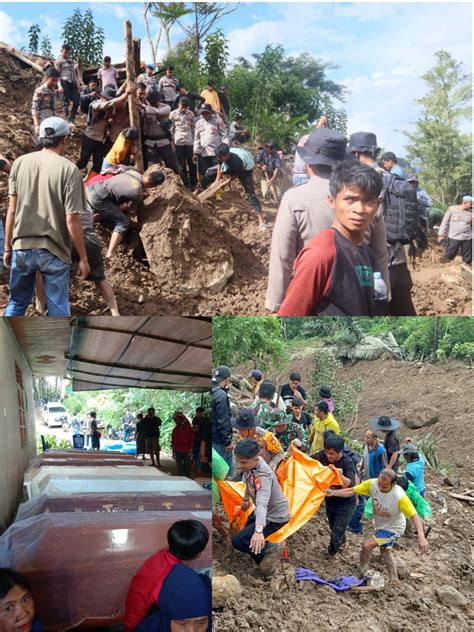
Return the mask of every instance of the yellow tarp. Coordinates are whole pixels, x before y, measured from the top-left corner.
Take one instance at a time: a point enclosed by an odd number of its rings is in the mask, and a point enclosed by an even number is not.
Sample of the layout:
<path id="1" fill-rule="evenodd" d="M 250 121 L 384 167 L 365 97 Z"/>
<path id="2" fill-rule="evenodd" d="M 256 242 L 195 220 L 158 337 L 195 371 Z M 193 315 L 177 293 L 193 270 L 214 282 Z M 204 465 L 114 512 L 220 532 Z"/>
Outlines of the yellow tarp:
<path id="1" fill-rule="evenodd" d="M 291 518 L 284 527 L 267 538 L 271 542 L 282 542 L 304 525 L 316 513 L 324 498 L 325 492 L 330 486 L 343 484 L 339 474 L 333 466 L 326 467 L 295 448 L 291 457 L 281 463 L 277 470 L 277 476 L 284 493 L 288 500 Z M 241 482 L 217 481 L 224 509 L 232 529 L 239 530 L 243 528 L 248 517 L 253 512 L 253 507 L 243 513 L 240 507 L 245 491 L 245 485 Z"/>

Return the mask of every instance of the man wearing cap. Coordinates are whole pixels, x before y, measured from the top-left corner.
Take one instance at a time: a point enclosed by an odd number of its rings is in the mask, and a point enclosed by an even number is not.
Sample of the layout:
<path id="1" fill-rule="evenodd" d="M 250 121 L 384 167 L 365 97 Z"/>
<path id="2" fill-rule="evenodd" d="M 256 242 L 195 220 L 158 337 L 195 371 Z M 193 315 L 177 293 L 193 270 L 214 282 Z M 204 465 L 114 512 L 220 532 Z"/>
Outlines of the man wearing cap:
<path id="1" fill-rule="evenodd" d="M 462 259 L 465 264 L 471 265 L 472 261 L 472 196 L 465 194 L 460 205 L 449 207 L 444 216 L 438 232 L 438 241 L 442 243 L 445 242 L 446 252 L 446 259 L 453 260 L 461 248 Z"/>
<path id="2" fill-rule="evenodd" d="M 384 153 L 381 157 L 382 164 L 384 169 L 392 174 L 404 179 L 404 174 L 402 168 L 398 165 L 398 161 L 397 157 L 394 152 L 389 151 Z"/>
<path id="3" fill-rule="evenodd" d="M 417 194 L 417 198 L 420 204 L 425 207 L 428 208 L 433 206 L 433 202 L 431 198 L 426 191 L 419 186 L 419 182 L 417 174 L 410 174 L 407 179 L 408 184 L 415 189 Z"/>
<path id="4" fill-rule="evenodd" d="M 122 243 L 130 225 L 130 221 L 127 216 L 132 207 L 142 201 L 144 196 L 144 190 L 156 187 L 162 184 L 165 178 L 162 172 L 155 169 L 149 169 L 142 175 L 133 169 L 129 169 L 125 172 L 100 181 L 93 182 L 86 187 L 87 201 L 94 214 L 98 215 L 101 222 L 113 231 L 106 254 L 107 259 L 112 257 L 118 246 Z"/>
<path id="5" fill-rule="evenodd" d="M 145 72 L 141 73 L 136 80 L 137 83 L 144 83 L 146 86 L 146 93 L 154 91 L 158 91 L 158 82 L 155 77 L 155 66 L 152 64 L 147 64 L 145 68 Z"/>
<path id="6" fill-rule="evenodd" d="M 299 155 L 297 151 L 295 150 L 294 162 L 292 172 L 292 182 L 295 187 L 306 183 L 310 179 L 306 171 L 306 164 Z M 321 116 L 314 129 L 324 128 L 328 128 L 328 120 L 326 116 Z M 309 134 L 304 134 L 299 140 L 297 146 L 303 148 L 309 136 Z"/>
<path id="7" fill-rule="evenodd" d="M 195 92 L 189 91 L 187 89 L 181 82 L 177 88 L 177 95 L 174 101 L 172 107 L 172 111 L 178 107 L 180 97 L 184 96 L 188 98 L 189 102 L 189 109 L 194 115 L 196 110 L 196 102 L 198 102 L 198 107 L 200 107 L 205 103 L 205 99 Z"/>
<path id="8" fill-rule="evenodd" d="M 398 433 L 395 431 L 400 427 L 400 422 L 387 416 L 383 415 L 384 416 L 372 417 L 369 421 L 369 425 L 377 432 L 381 432 L 384 436 L 384 440 L 383 444 L 387 454 L 388 467 L 396 472 L 398 471 L 399 463 L 400 441 Z"/>
<path id="9" fill-rule="evenodd" d="M 71 47 L 66 43 L 61 47 L 61 52 L 58 58 L 55 62 L 55 67 L 60 74 L 59 83 L 59 91 L 63 96 L 63 104 L 64 116 L 67 117 L 69 122 L 74 123 L 75 119 L 80 103 L 80 97 L 79 93 L 80 87 L 80 80 L 78 76 L 74 60 L 70 59 L 70 55 Z M 69 116 L 69 102 L 73 103 L 71 113 Z"/>
<path id="10" fill-rule="evenodd" d="M 275 436 L 268 428 L 268 424 L 271 424 L 275 415 L 279 418 L 282 412 L 280 409 L 273 410 L 270 417 L 264 427 L 259 426 L 260 421 L 254 414 L 252 409 L 240 409 L 237 418 L 233 420 L 233 426 L 239 433 L 241 439 L 252 439 L 258 442 L 260 449 L 259 454 L 274 472 L 283 459 L 284 453 L 282 446 Z"/>
<path id="11" fill-rule="evenodd" d="M 212 374 L 211 402 L 212 420 L 212 446 L 226 462 L 231 470 L 232 468 L 232 452 L 234 448 L 232 441 L 232 431 L 230 405 L 228 394 L 231 374 L 230 369 L 224 365 L 215 368 Z"/>
<path id="12" fill-rule="evenodd" d="M 117 90 L 118 86 L 117 82 L 119 78 L 119 72 L 115 67 L 111 65 L 111 60 L 110 56 L 105 56 L 103 62 L 103 66 L 99 69 L 98 74 L 98 79 L 101 90 L 108 86 L 110 86 Z"/>
<path id="13" fill-rule="evenodd" d="M 309 452 L 309 442 L 305 428 L 299 423 L 292 421 L 292 415 L 288 414 L 281 410 L 275 409 L 272 413 L 269 420 L 265 424 L 265 428 L 274 434 L 285 452 L 284 458 L 287 458 L 289 455 L 288 451 L 292 443 L 302 451 Z"/>
<path id="14" fill-rule="evenodd" d="M 332 226 L 334 221 L 334 211 L 328 206 L 329 182 L 332 168 L 344 160 L 346 151 L 346 137 L 335 129 L 317 128 L 311 133 L 304 146 L 297 148 L 298 155 L 305 161 L 309 179 L 307 183 L 287 191 L 283 196 L 276 219 L 272 237 L 266 305 L 271 312 L 277 311 L 284 298 L 291 280 L 294 263 L 299 253 L 312 238 L 323 230 Z M 380 271 L 388 288 L 387 247 L 385 226 L 382 214 L 378 211 L 365 236 L 366 241 L 375 256 L 375 270 Z"/>
<path id="15" fill-rule="evenodd" d="M 236 114 L 230 126 L 230 142 L 236 142 L 242 144 L 248 141 L 250 137 L 250 133 L 248 129 L 243 125 L 243 118 L 241 114 Z"/>
<path id="16" fill-rule="evenodd" d="M 405 478 L 413 483 L 416 489 L 421 496 L 424 497 L 426 492 L 425 479 L 424 481 L 425 460 L 422 455 L 421 455 L 417 446 L 410 442 L 409 442 L 400 450 L 400 455 L 404 457 L 406 464 L 404 473 Z"/>
<path id="17" fill-rule="evenodd" d="M 268 141 L 265 145 L 259 152 L 256 159 L 256 163 L 258 166 L 268 179 L 268 187 L 272 186 L 278 199 L 280 196 L 280 192 L 277 179 L 280 173 L 281 167 L 281 158 L 279 153 L 275 149 L 273 141 Z"/>
<path id="18" fill-rule="evenodd" d="M 201 186 L 202 191 L 207 185 L 204 179 L 207 170 L 217 164 L 216 150 L 219 145 L 223 144 L 229 144 L 226 127 L 220 116 L 215 113 L 210 105 L 206 103 L 199 112 L 200 116 L 196 124 L 193 151 L 193 160 L 197 161 L 199 173 L 203 179 Z"/>
<path id="19" fill-rule="evenodd" d="M 162 102 L 160 94 L 156 91 L 152 91 L 147 94 L 147 104 L 140 109 L 140 117 L 143 123 L 144 160 L 147 167 L 163 161 L 166 167 L 171 168 L 176 174 L 181 175 L 181 169 L 171 143 L 171 127 L 170 116 L 171 110 L 170 106 Z"/>
<path id="20" fill-rule="evenodd" d="M 34 125 L 34 135 L 38 137 L 41 122 L 47 118 L 55 117 L 56 90 L 60 74 L 56 68 L 50 67 L 45 71 L 43 83 L 39 87 L 35 89 L 33 96 L 31 112 Z"/>
<path id="21" fill-rule="evenodd" d="M 255 210 L 259 224 L 259 230 L 263 231 L 267 228 L 263 214 L 261 205 L 256 195 L 253 177 L 253 171 L 255 164 L 251 153 L 243 148 L 231 147 L 227 144 L 223 143 L 217 147 L 216 154 L 218 161 L 216 182 L 220 180 L 222 175 L 229 176 L 229 183 L 237 178 L 243 187 L 249 202 Z M 207 185 L 208 174 L 212 173 L 213 168 L 210 168 L 207 172 L 204 180 L 202 184 L 204 189 Z"/>
<path id="22" fill-rule="evenodd" d="M 241 506 L 244 511 L 248 510 L 252 501 L 256 510 L 248 517 L 245 527 L 232 537 L 232 545 L 236 549 L 251 556 L 259 566 L 266 556 L 269 563 L 277 560 L 281 553 L 281 545 L 272 544 L 265 540 L 268 536 L 282 528 L 290 519 L 288 501 L 283 492 L 274 472 L 259 455 L 260 449 L 259 444 L 251 439 L 245 439 L 236 445 L 235 454 L 239 477 L 245 485 L 245 491 L 243 501 Z"/>
<path id="23" fill-rule="evenodd" d="M 258 391 L 263 381 L 263 375 L 261 371 L 256 368 L 249 373 L 249 377 L 251 381 L 253 397 L 254 401 L 258 394 Z"/>
<path id="24" fill-rule="evenodd" d="M 221 112 L 221 104 L 218 93 L 215 88 L 216 84 L 214 80 L 210 79 L 207 84 L 207 89 L 204 89 L 201 93 L 201 97 L 205 100 L 205 104 L 209 104 L 213 112 L 220 114 Z"/>
<path id="25" fill-rule="evenodd" d="M 412 300 L 411 291 L 413 284 L 408 266 L 405 249 L 401 244 L 393 245 L 387 242 L 387 254 L 389 279 L 382 273 L 390 298 L 389 308 L 391 315 L 413 316 L 417 314 Z M 349 143 L 349 150 L 359 161 L 373 168 L 384 177 L 384 187 L 388 186 L 390 177 L 387 171 L 378 166 L 376 161 L 377 147 L 377 139 L 375 134 L 368 132 L 358 132 L 351 135 Z M 385 215 L 384 201 L 382 201 L 380 212 Z"/>
<path id="26" fill-rule="evenodd" d="M 62 118 L 52 117 L 41 122 L 39 136 L 42 143 L 42 150 L 19 157 L 12 165 L 9 180 L 9 205 L 6 220 L 4 263 L 7 268 L 11 265 L 10 286 L 10 298 L 4 316 L 23 316 L 32 300 L 37 272 L 42 272 L 49 316 L 70 316 L 69 295 L 69 279 L 71 263 L 71 241 L 76 248 L 79 259 L 78 277 L 86 278 L 90 271 L 85 248 L 80 214 L 86 203 L 84 188 L 79 170 L 72 162 L 63 157 L 66 147 L 69 126 Z"/>
<path id="27" fill-rule="evenodd" d="M 193 160 L 193 148 L 195 124 L 195 117 L 192 111 L 189 109 L 190 101 L 187 96 L 179 97 L 178 108 L 171 111 L 170 118 L 172 125 L 173 140 L 177 159 L 181 168 L 184 185 L 193 191 L 197 184 L 197 175 L 196 166 Z"/>
<path id="28" fill-rule="evenodd" d="M 116 98 L 116 90 L 108 85 L 101 93 L 100 99 L 94 100 L 90 105 L 87 121 L 87 126 L 82 139 L 81 154 L 79 159 L 76 164 L 80 170 L 86 167 L 91 156 L 93 161 L 91 170 L 97 174 L 101 172 L 102 164 L 105 153 L 105 142 L 107 134 L 107 130 L 108 116 L 115 106 L 125 103 L 132 90 L 127 86 L 123 94 Z"/>
<path id="29" fill-rule="evenodd" d="M 177 96 L 177 90 L 179 85 L 179 81 L 174 75 L 174 67 L 170 65 L 166 67 L 165 75 L 160 78 L 158 82 L 158 91 L 162 97 L 163 100 L 171 109 Z"/>

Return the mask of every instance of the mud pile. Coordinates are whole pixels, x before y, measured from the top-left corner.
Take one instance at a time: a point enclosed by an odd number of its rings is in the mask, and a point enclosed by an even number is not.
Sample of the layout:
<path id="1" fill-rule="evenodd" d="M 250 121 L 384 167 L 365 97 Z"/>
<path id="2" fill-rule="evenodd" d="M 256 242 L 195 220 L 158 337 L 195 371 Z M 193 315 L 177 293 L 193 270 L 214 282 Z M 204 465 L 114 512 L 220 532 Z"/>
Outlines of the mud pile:
<path id="1" fill-rule="evenodd" d="M 164 290 L 174 289 L 179 295 L 197 297 L 203 292 L 216 292 L 222 289 L 233 273 L 233 259 L 231 253 L 222 244 L 222 232 L 213 221 L 208 209 L 183 187 L 179 177 L 166 168 L 166 185 L 158 189 L 157 194 L 147 199 L 144 204 L 143 220 L 140 235 L 150 269 L 161 281 Z"/>

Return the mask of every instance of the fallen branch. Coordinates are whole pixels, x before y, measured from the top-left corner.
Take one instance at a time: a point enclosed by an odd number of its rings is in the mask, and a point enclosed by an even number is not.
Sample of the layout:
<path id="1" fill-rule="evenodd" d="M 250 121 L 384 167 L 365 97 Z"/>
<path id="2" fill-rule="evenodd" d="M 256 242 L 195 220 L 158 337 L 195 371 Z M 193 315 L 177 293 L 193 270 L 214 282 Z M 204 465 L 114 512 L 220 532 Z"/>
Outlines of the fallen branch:
<path id="1" fill-rule="evenodd" d="M 472 496 L 464 495 L 462 494 L 450 493 L 449 496 L 456 499 L 466 501 L 472 503 L 474 502 L 474 497 Z"/>

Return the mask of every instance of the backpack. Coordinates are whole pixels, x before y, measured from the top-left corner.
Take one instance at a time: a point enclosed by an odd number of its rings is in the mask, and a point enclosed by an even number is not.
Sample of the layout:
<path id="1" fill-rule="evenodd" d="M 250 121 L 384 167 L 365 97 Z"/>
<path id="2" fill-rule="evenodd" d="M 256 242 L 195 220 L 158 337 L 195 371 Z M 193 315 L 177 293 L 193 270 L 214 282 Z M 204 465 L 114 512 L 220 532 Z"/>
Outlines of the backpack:
<path id="1" fill-rule="evenodd" d="M 388 243 L 392 245 L 399 244 L 404 245 L 416 243 L 420 249 L 424 249 L 428 246 L 422 232 L 420 220 L 421 219 L 422 207 L 418 201 L 416 190 L 407 183 L 407 181 L 394 174 L 387 174 L 384 178 L 384 189 L 383 193 L 384 213 Z"/>

